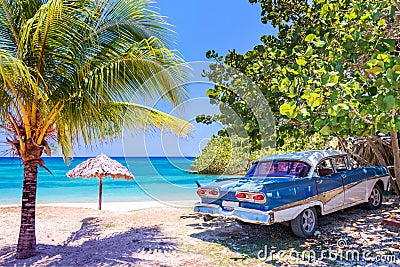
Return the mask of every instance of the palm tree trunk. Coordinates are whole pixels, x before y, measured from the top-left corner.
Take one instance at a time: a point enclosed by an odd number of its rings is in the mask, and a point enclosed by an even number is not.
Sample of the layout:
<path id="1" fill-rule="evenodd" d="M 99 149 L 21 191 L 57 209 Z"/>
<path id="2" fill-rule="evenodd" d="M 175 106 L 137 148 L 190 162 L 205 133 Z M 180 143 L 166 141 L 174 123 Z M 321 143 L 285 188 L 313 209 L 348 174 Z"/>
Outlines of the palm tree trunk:
<path id="1" fill-rule="evenodd" d="M 24 178 L 22 199 L 21 216 L 21 223 L 16 256 L 17 259 L 23 259 L 31 257 L 36 255 L 36 246 L 35 223 L 36 192 L 37 190 L 37 181 L 38 169 L 36 161 L 29 161 L 24 163 Z"/>
<path id="2" fill-rule="evenodd" d="M 100 177 L 99 180 L 99 193 L 98 206 L 98 210 L 101 210 L 102 208 L 102 177 Z"/>

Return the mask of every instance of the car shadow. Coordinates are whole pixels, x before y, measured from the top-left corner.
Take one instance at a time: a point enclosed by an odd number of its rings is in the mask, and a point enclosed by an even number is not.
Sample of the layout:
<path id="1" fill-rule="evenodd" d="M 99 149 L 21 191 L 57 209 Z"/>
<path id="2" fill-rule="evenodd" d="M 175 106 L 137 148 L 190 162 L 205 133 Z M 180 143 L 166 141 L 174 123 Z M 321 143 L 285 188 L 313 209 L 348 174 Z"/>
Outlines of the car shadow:
<path id="1" fill-rule="evenodd" d="M 226 219 L 218 218 L 204 223 L 200 218 L 198 223 L 187 224 L 186 226 L 194 228 L 198 233 L 191 234 L 191 237 L 212 243 L 216 243 L 227 247 L 230 251 L 239 253 L 241 256 L 230 258 L 235 261 L 241 261 L 247 258 L 260 258 L 271 252 L 271 250 L 278 251 L 305 246 L 306 242 L 312 241 L 298 238 L 293 235 L 289 226 L 281 224 L 276 224 L 268 226 L 262 225 L 242 223 L 232 219 Z M 271 261 L 268 263 L 272 263 L 275 261 Z"/>
<path id="2" fill-rule="evenodd" d="M 0 265 L 5 266 L 42 266 L 46 265 L 57 266 L 91 266 L 95 265 L 110 266 L 120 265 L 129 266 L 135 265 L 154 266 L 164 265 L 157 261 L 155 257 L 150 257 L 151 261 L 138 256 L 142 254 L 170 253 L 177 250 L 177 244 L 170 238 L 164 236 L 158 226 L 131 228 L 130 230 L 114 234 L 101 238 L 99 230 L 100 226 L 100 218 L 90 217 L 82 220 L 82 224 L 80 229 L 72 233 L 62 245 L 40 244 L 37 245 L 37 255 L 28 259 L 22 260 L 15 259 L 16 246 L 3 247 L 0 251 Z"/>
<path id="3" fill-rule="evenodd" d="M 289 224 L 274 224 L 269 226 L 252 224 L 243 224 L 232 219 L 227 219 L 219 218 L 206 222 L 199 218 L 196 223 L 190 223 L 185 226 L 195 228 L 196 233 L 192 234 L 191 237 L 212 243 L 216 243 L 224 246 L 233 252 L 239 253 L 240 257 L 231 259 L 235 260 L 243 260 L 247 258 L 254 258 L 267 257 L 276 252 L 284 251 L 289 252 L 293 249 L 300 253 L 306 250 L 311 250 L 321 251 L 331 249 L 345 249 L 337 246 L 345 244 L 346 248 L 359 249 L 377 249 L 385 246 L 392 247 L 394 243 L 400 241 L 398 237 L 394 241 L 393 234 L 389 230 L 383 227 L 378 227 L 382 222 L 383 218 L 388 216 L 390 210 L 394 208 L 390 205 L 382 205 L 382 209 L 373 211 L 364 209 L 359 206 L 349 208 L 330 214 L 323 216 L 319 216 L 317 235 L 307 239 L 300 238 L 294 235 L 291 230 Z M 278 263 L 273 260 L 269 260 L 269 264 Z M 362 243 L 359 239 L 365 239 Z"/>

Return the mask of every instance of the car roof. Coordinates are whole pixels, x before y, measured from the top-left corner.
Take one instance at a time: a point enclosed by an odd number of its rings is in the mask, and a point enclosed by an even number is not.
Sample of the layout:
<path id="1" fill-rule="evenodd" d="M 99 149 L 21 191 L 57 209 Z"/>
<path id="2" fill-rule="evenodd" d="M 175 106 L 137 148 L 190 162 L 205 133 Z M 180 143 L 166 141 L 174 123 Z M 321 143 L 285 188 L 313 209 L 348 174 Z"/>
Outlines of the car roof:
<path id="1" fill-rule="evenodd" d="M 274 154 L 263 157 L 257 160 L 260 161 L 283 160 L 291 160 L 302 161 L 307 163 L 311 166 L 315 166 L 321 160 L 326 157 L 332 156 L 347 155 L 347 153 L 342 151 L 334 150 L 309 150 L 311 151 L 294 152 L 290 152 L 279 154 Z"/>

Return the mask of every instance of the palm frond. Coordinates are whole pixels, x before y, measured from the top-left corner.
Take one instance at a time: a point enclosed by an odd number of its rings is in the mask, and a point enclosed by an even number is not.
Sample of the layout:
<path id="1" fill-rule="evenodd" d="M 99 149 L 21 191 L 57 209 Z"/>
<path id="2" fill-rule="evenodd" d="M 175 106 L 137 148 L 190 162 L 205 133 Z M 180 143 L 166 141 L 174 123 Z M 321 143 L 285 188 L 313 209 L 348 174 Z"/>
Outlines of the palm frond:
<path id="1" fill-rule="evenodd" d="M 32 96 L 34 94 L 41 94 L 41 88 L 37 86 L 33 76 L 32 76 L 30 68 L 28 68 L 24 62 L 17 58 L 16 58 L 6 50 L 0 49 L 0 85 L 5 92 L 7 92 L 9 96 L 19 101 L 25 105 L 26 102 L 33 101 Z M 13 92 L 12 88 L 15 88 L 16 92 Z"/>
<path id="2" fill-rule="evenodd" d="M 130 100 L 135 96 L 155 98 L 161 97 L 170 101 L 175 105 L 187 97 L 186 92 L 181 86 L 183 85 L 187 75 L 187 66 L 173 53 L 164 47 L 158 47 L 152 44 L 159 41 L 153 38 L 138 43 L 127 52 L 113 58 L 112 60 L 103 58 L 100 60 L 92 61 L 82 69 L 79 75 L 82 75 L 77 79 L 85 82 L 81 86 L 86 93 L 101 97 L 103 101 L 118 100 Z"/>
<path id="3" fill-rule="evenodd" d="M 73 151 L 73 146 L 81 141 L 85 144 L 92 145 L 98 140 L 108 140 L 120 136 L 124 129 L 168 129 L 179 135 L 186 136 L 190 128 L 184 121 L 151 108 L 131 103 L 135 99 L 164 99 L 176 106 L 187 97 L 184 85 L 187 76 L 187 67 L 175 51 L 168 48 L 172 32 L 169 26 L 160 15 L 149 9 L 147 0 L 45 0 L 23 1 L 0 0 L 0 87 L 5 88 L 0 95 L 0 117 L 12 123 L 14 116 L 27 130 L 19 135 L 32 136 L 38 144 L 46 145 L 46 138 L 56 137 L 66 157 Z"/>
<path id="4" fill-rule="evenodd" d="M 136 130 L 140 129 L 148 131 L 157 128 L 163 131 L 169 131 L 183 137 L 188 137 L 193 127 L 190 123 L 171 115 L 153 108 L 135 103 L 123 102 L 113 102 L 109 103 L 102 103 L 95 107 L 90 114 L 80 114 L 81 117 L 88 116 L 96 117 L 96 120 L 79 120 L 70 121 L 64 113 L 57 121 L 56 127 L 57 129 L 57 139 L 65 156 L 69 155 L 72 151 L 74 144 L 80 144 L 80 139 L 82 139 L 84 144 L 89 146 L 93 145 L 99 140 L 105 141 L 120 137 L 124 134 L 125 129 L 132 130 Z M 71 116 L 79 116 L 79 114 L 75 114 Z"/>

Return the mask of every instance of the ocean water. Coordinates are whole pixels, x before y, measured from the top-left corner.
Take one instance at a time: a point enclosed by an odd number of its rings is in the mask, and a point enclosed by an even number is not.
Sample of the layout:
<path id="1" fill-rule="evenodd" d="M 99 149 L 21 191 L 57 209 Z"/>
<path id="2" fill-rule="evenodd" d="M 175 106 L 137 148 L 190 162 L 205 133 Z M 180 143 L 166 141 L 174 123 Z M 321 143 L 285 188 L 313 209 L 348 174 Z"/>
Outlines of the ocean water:
<path id="1" fill-rule="evenodd" d="M 134 175 L 135 179 L 128 181 L 124 180 L 107 178 L 103 179 L 103 202 L 135 202 L 157 200 L 166 202 L 171 201 L 180 201 L 193 200 L 197 199 L 196 192 L 196 180 L 201 181 L 214 179 L 218 176 L 191 174 L 186 171 L 189 170 L 194 158 L 167 158 L 163 157 L 143 158 L 134 158 L 112 157 L 116 160 L 127 167 Z M 98 189 L 99 182 L 97 178 L 75 178 L 71 179 L 66 176 L 66 172 L 88 158 L 75 158 L 68 167 L 62 158 L 44 158 L 46 167 L 50 169 L 53 175 L 49 174 L 46 170 L 39 168 L 38 180 L 37 201 L 38 204 L 54 203 L 96 203 L 98 200 Z M 9 205 L 20 204 L 21 200 L 23 180 L 23 167 L 20 160 L 16 158 L 5 157 L 0 159 L 0 205 Z"/>

